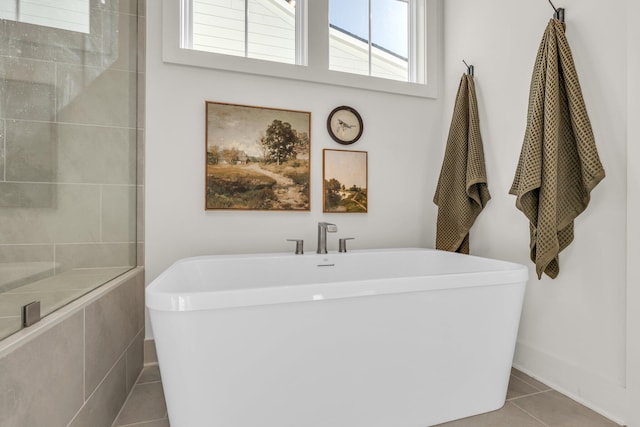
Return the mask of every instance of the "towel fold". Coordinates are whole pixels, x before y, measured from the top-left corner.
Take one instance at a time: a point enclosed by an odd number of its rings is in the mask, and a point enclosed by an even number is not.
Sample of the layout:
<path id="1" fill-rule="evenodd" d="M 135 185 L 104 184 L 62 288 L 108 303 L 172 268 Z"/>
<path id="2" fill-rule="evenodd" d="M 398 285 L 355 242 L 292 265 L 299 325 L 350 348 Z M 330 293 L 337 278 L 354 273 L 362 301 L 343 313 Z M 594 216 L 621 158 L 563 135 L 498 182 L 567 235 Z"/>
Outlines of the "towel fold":
<path id="1" fill-rule="evenodd" d="M 517 169 L 510 193 L 517 196 L 516 205 L 530 221 L 530 258 L 535 263 L 538 279 L 544 273 L 553 278 L 557 277 L 559 270 L 558 254 L 570 244 L 574 236 L 574 219 L 587 208 L 590 198 L 590 191 L 606 176 L 599 157 L 572 56 L 565 34 L 565 23 L 553 18 L 548 25 L 538 52 L 531 82 L 527 127 Z"/>
<path id="2" fill-rule="evenodd" d="M 438 207 L 436 248 L 449 251 L 469 254 L 469 231 L 475 220 L 491 197 L 487 185 L 482 139 L 481 137 L 474 81 L 472 76 L 466 74 L 462 76 L 458 90 L 444 158 L 440 175 L 433 201 Z"/>

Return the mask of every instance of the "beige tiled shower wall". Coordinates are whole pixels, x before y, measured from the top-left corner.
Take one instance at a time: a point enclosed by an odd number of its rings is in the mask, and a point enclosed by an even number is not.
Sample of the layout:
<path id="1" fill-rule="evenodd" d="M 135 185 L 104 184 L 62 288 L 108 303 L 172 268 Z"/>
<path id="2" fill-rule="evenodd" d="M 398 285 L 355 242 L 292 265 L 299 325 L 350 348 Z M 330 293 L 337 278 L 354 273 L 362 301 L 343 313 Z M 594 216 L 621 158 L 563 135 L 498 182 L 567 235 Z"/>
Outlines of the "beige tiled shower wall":
<path id="1" fill-rule="evenodd" d="M 90 0 L 90 33 L 86 34 L 0 19 L 0 263 L 35 263 L 40 274 L 57 274 L 79 268 L 129 267 L 137 265 L 142 258 L 142 225 L 136 213 L 142 207 L 144 87 L 144 2 L 133 0 L 106 1 Z"/>
<path id="2" fill-rule="evenodd" d="M 9 427 L 41 426 L 54 427 L 110 427 L 133 387 L 143 365 L 144 315 L 144 271 L 139 267 L 110 282 L 101 288 L 61 309 L 56 314 L 0 343 L 0 426 Z"/>

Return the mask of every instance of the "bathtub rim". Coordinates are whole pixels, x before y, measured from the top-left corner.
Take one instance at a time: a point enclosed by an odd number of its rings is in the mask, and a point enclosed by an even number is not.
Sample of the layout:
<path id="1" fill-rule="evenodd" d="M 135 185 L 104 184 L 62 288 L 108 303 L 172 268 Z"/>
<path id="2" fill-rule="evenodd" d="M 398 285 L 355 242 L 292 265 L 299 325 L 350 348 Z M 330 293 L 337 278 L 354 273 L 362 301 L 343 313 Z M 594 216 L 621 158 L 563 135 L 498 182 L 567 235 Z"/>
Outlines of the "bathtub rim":
<path id="1" fill-rule="evenodd" d="M 347 298 L 355 298 L 430 291 L 441 291 L 474 287 L 514 285 L 520 284 L 525 285 L 529 277 L 529 270 L 527 266 L 513 262 L 469 255 L 474 258 L 485 259 L 505 267 L 505 269 L 486 271 L 374 279 L 341 281 L 260 288 L 248 288 L 227 290 L 189 291 L 170 291 L 158 289 L 172 272 L 183 264 L 211 259 L 248 259 L 257 257 L 263 259 L 301 256 L 288 253 L 259 253 L 257 254 L 236 254 L 208 255 L 184 258 L 176 261 L 149 284 L 145 291 L 145 305 L 151 311 L 188 312 L 195 311 L 227 309 L 278 304 L 309 302 L 317 302 Z M 370 249 L 350 251 L 354 254 L 403 252 L 449 252 L 426 248 L 394 248 L 392 249 Z M 312 257 L 343 256 L 343 254 L 331 253 L 324 255 L 311 254 L 302 256 Z M 388 284 L 392 280 L 395 286 Z"/>

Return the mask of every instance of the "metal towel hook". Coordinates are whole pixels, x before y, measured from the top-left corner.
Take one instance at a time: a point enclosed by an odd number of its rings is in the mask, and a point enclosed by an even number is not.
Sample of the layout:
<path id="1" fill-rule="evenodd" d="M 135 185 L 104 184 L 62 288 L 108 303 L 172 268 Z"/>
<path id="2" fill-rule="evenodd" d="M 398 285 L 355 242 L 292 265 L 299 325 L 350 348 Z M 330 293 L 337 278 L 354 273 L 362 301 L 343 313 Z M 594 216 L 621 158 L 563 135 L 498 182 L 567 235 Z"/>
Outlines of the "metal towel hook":
<path id="1" fill-rule="evenodd" d="M 559 20 L 562 22 L 566 21 L 565 20 L 565 9 L 563 8 L 556 8 L 554 4 L 553 4 L 551 0 L 548 0 L 555 12 L 554 14 L 554 18 Z"/>
<path id="2" fill-rule="evenodd" d="M 474 76 L 474 66 L 472 65 L 468 65 L 465 60 L 462 60 L 462 61 L 465 65 L 467 68 L 467 74 L 471 76 Z"/>

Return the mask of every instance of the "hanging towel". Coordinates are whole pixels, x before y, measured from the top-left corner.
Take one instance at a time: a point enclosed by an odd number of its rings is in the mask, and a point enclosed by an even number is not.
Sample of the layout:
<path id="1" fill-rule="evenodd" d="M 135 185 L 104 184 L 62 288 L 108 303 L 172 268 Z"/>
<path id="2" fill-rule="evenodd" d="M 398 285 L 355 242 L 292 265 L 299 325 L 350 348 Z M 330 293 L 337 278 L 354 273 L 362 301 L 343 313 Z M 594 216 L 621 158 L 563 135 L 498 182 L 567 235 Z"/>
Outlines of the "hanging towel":
<path id="1" fill-rule="evenodd" d="M 461 79 L 458 91 L 441 171 L 433 201 L 438 206 L 436 248 L 449 251 L 469 254 L 469 231 L 475 220 L 491 197 L 488 191 L 482 141 L 480 130 L 474 80 L 471 75 L 464 74 Z"/>
<path id="2" fill-rule="evenodd" d="M 522 149 L 510 194 L 517 195 L 516 207 L 524 213 L 530 222 L 530 256 L 535 265 L 539 280 L 543 272 L 552 278 L 558 277 L 559 269 L 558 254 L 572 242 L 574 235 L 574 219 L 587 208 L 590 198 L 590 191 L 606 176 L 597 152 L 593 134 L 570 49 L 565 34 L 565 23 L 553 18 L 548 25 L 538 52 L 531 83 L 527 126 Z"/>

